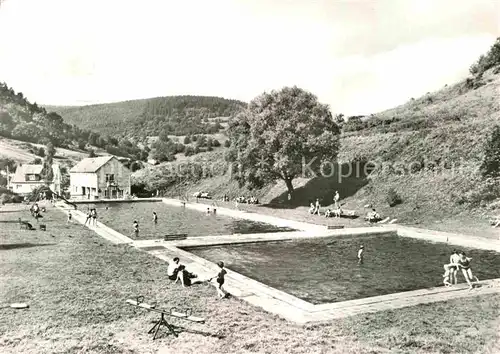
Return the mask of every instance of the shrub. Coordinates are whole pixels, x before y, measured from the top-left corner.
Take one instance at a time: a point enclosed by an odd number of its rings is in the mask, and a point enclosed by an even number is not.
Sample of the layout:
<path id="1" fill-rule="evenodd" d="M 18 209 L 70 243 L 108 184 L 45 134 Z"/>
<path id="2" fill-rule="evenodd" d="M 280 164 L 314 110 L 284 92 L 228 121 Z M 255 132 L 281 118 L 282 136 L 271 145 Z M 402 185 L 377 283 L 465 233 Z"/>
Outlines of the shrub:
<path id="1" fill-rule="evenodd" d="M 84 150 L 86 146 L 87 143 L 85 141 L 81 140 L 79 141 L 78 142 L 78 147 L 80 150 Z"/>
<path id="2" fill-rule="evenodd" d="M 92 158 L 97 157 L 97 156 L 94 149 L 90 149 L 89 152 L 89 157 Z"/>
<path id="3" fill-rule="evenodd" d="M 4 187 L 0 187 L 0 201 L 2 204 L 7 203 L 19 203 L 23 201 L 23 198 L 17 194 Z"/>
<path id="4" fill-rule="evenodd" d="M 212 142 L 212 146 L 216 147 L 220 147 L 221 146 L 220 142 L 216 139 L 213 139 Z"/>
<path id="5" fill-rule="evenodd" d="M 184 144 L 188 144 L 192 141 L 191 140 L 189 136 L 185 136 L 183 142 Z"/>
<path id="6" fill-rule="evenodd" d="M 387 202 L 390 207 L 393 207 L 402 203 L 402 199 L 401 198 L 395 190 L 394 188 L 390 188 L 388 191 L 386 199 Z"/>
<path id="7" fill-rule="evenodd" d="M 224 143 L 224 147 L 228 148 L 232 145 L 231 144 L 230 140 L 226 140 Z"/>
<path id="8" fill-rule="evenodd" d="M 187 146 L 184 152 L 184 155 L 187 156 L 191 156 L 195 154 L 195 149 L 193 147 L 189 146 Z"/>
<path id="9" fill-rule="evenodd" d="M 45 157 L 45 149 L 42 147 L 41 147 L 37 149 L 35 148 L 34 152 L 37 156 L 44 157 Z"/>
<path id="10" fill-rule="evenodd" d="M 500 127 L 498 125 L 494 127 L 488 140 L 485 144 L 485 152 L 482 164 L 480 168 L 481 172 L 484 177 L 498 177 L 500 174 Z"/>

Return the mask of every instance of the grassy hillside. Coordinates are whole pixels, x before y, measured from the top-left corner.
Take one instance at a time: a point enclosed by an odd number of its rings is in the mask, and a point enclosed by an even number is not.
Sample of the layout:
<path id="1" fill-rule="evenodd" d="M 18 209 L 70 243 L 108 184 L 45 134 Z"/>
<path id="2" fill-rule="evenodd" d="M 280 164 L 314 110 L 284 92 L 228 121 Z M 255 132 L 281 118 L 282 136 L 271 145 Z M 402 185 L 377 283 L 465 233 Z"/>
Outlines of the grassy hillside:
<path id="1" fill-rule="evenodd" d="M 141 181 L 154 181 L 154 188 L 164 189 L 164 193 L 172 196 L 189 195 L 198 190 L 208 191 L 215 195 L 227 193 L 231 196 L 255 194 L 275 209 L 283 209 L 285 215 L 291 216 L 291 209 L 296 209 L 296 215 L 304 214 L 310 201 L 318 197 L 324 206 L 331 204 L 334 191 L 338 189 L 346 209 L 355 209 L 361 214 L 366 212 L 363 205 L 372 204 L 381 214 L 396 218 L 403 223 L 432 225 L 439 229 L 444 224 L 459 232 L 467 227 L 461 225 L 478 225 L 488 233 L 492 232 L 486 221 L 500 204 L 500 184 L 497 179 L 486 179 L 478 172 L 484 157 L 485 145 L 494 126 L 500 123 L 500 62 L 463 81 L 410 101 L 398 107 L 372 115 L 369 119 L 349 121 L 344 125 L 338 162 L 344 164 L 342 173 L 337 172 L 334 176 L 295 180 L 296 199 L 291 202 L 287 200 L 286 188 L 280 183 L 255 191 L 241 190 L 226 172 L 228 166 L 216 168 L 217 172 L 203 177 L 183 178 L 163 185 L 161 175 L 147 170 L 141 172 Z M 195 163 L 210 167 L 217 161 L 224 161 L 224 148 L 216 154 L 199 156 Z M 373 168 L 370 174 L 356 174 L 356 162 L 370 161 Z M 402 199 L 402 204 L 390 207 L 387 199 L 390 189 Z M 178 166 L 181 162 L 174 162 L 169 166 Z"/>
<path id="2" fill-rule="evenodd" d="M 217 133 L 222 127 L 222 120 L 235 115 L 246 104 L 239 101 L 215 97 L 189 96 L 172 96 L 105 104 L 76 107 L 46 107 L 59 113 L 66 121 L 85 129 L 91 129 L 105 134 L 120 135 L 142 139 L 148 136 L 156 136 L 163 132 L 174 135 Z M 215 118 L 222 117 L 220 122 Z"/>

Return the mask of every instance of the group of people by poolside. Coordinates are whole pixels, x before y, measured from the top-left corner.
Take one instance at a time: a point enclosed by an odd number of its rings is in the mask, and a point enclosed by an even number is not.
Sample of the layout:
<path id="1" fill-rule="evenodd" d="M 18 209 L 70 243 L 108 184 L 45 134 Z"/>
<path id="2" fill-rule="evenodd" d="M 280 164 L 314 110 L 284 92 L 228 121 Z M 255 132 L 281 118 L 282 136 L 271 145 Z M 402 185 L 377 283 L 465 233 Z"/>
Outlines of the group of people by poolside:
<path id="1" fill-rule="evenodd" d="M 450 256 L 449 263 L 443 266 L 445 271 L 443 275 L 443 285 L 448 286 L 457 285 L 457 275 L 460 269 L 470 289 L 474 288 L 473 287 L 473 282 L 479 282 L 478 278 L 473 275 L 471 268 L 471 262 L 472 258 L 467 257 L 464 251 L 459 252 L 454 249 Z"/>
<path id="2" fill-rule="evenodd" d="M 183 287 L 188 287 L 192 285 L 206 282 L 209 283 L 214 279 L 216 279 L 217 287 L 217 293 L 219 298 L 226 298 L 228 295 L 223 286 L 225 282 L 225 276 L 227 272 L 224 267 L 224 262 L 218 262 L 217 265 L 219 269 L 218 273 L 214 276 L 205 281 L 199 280 L 197 276 L 187 270 L 185 266 L 180 263 L 180 259 L 176 256 L 168 265 L 167 272 L 168 278 L 176 283 L 180 282 Z"/>
<path id="3" fill-rule="evenodd" d="M 86 219 L 84 225 L 85 227 L 88 222 L 89 224 L 90 225 L 97 226 L 97 213 L 96 208 L 88 208 Z M 67 221 L 70 221 L 71 217 L 71 213 L 69 213 L 68 216 L 69 220 Z"/>

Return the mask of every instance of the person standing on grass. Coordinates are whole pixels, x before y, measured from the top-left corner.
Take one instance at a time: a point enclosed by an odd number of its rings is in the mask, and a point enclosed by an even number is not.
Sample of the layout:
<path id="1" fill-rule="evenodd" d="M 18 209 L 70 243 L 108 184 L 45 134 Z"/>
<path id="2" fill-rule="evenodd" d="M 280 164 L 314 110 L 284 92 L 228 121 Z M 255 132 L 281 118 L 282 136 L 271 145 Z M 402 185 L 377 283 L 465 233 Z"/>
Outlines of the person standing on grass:
<path id="1" fill-rule="evenodd" d="M 358 260 L 358 264 L 363 264 L 364 260 L 364 247 L 365 246 L 361 245 L 358 251 L 358 255 L 357 256 Z"/>
<path id="2" fill-rule="evenodd" d="M 449 269 L 450 273 L 450 281 L 451 283 L 456 285 L 457 283 L 458 264 L 460 259 L 460 257 L 457 251 L 453 250 L 449 261 L 450 265 Z"/>
<path id="3" fill-rule="evenodd" d="M 339 207 L 338 203 L 339 203 L 340 196 L 338 191 L 335 191 L 334 200 L 334 205 L 337 210 Z"/>
<path id="4" fill-rule="evenodd" d="M 92 216 L 91 213 L 90 209 L 88 209 L 85 222 L 84 225 L 85 227 L 88 221 L 89 225 L 90 225 Z"/>
<path id="5" fill-rule="evenodd" d="M 318 198 L 317 197 L 315 205 L 315 209 L 313 213 L 314 216 L 317 212 L 318 215 L 320 215 L 320 203 Z"/>
<path id="6" fill-rule="evenodd" d="M 214 278 L 216 278 L 216 281 L 218 285 L 217 288 L 218 297 L 221 299 L 226 297 L 227 295 L 226 291 L 224 290 L 223 286 L 225 282 L 225 276 L 227 272 L 224 268 L 224 262 L 221 261 L 217 263 L 217 264 L 220 269 L 217 275 L 209 280 L 210 281 Z"/>
<path id="7" fill-rule="evenodd" d="M 92 221 L 94 226 L 97 226 L 97 212 L 95 208 L 91 209 L 91 215 Z"/>
<path id="8" fill-rule="evenodd" d="M 71 223 L 72 221 L 72 216 L 71 211 L 68 212 L 67 223 Z"/>
<path id="9" fill-rule="evenodd" d="M 460 255 L 460 258 L 458 262 L 458 267 L 462 270 L 462 274 L 463 274 L 469 286 L 469 290 L 473 288 L 472 280 L 473 282 L 474 278 L 476 282 L 479 282 L 478 278 L 473 276 L 470 266 L 470 265 L 472 258 L 466 257 L 466 256 L 465 252 L 460 252 L 459 257 Z"/>
<path id="10" fill-rule="evenodd" d="M 134 233 L 135 237 L 138 237 L 139 235 L 139 225 L 137 221 L 135 220 L 134 219 L 133 225 Z"/>
<path id="11" fill-rule="evenodd" d="M 158 217 L 156 212 L 154 210 L 153 213 L 153 221 L 155 225 L 158 223 Z"/>

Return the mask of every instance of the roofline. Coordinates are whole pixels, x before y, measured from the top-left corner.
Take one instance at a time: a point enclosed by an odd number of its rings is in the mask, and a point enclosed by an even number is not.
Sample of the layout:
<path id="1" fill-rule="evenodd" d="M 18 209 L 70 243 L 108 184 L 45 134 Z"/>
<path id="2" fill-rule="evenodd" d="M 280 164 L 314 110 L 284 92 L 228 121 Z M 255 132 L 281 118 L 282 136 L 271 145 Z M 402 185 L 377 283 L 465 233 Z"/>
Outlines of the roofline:
<path id="1" fill-rule="evenodd" d="M 115 159 L 126 169 L 130 171 L 130 169 L 125 166 L 115 155 L 107 155 L 112 157 L 108 159 L 108 161 L 99 167 L 99 168 L 92 172 L 88 172 L 74 171 L 72 172 L 70 168 L 69 174 L 70 173 L 88 173 L 93 174 L 91 173 L 96 173 L 110 161 L 114 159 Z M 101 156 L 104 157 L 106 156 Z"/>

